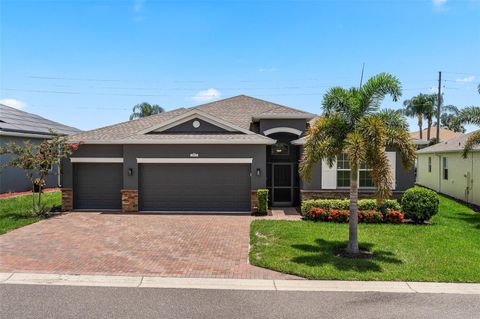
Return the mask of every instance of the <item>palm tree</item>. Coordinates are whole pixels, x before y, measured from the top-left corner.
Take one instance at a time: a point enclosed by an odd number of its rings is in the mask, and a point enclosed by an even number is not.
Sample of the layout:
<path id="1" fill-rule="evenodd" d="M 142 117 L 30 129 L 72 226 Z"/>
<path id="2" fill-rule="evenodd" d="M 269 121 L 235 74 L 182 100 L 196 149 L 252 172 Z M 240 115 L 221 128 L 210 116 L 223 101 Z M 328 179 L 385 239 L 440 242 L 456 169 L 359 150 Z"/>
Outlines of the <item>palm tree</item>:
<path id="1" fill-rule="evenodd" d="M 427 120 L 428 129 L 427 132 L 427 140 L 430 140 L 430 130 L 432 123 L 433 117 L 435 114 L 434 105 L 436 99 L 434 95 L 430 95 L 421 93 L 411 99 L 403 101 L 404 107 L 405 107 L 403 111 L 406 116 L 413 117 L 417 117 L 418 121 L 420 139 L 423 139 L 423 131 L 422 133 L 423 125 L 423 118 L 425 117 Z"/>
<path id="2" fill-rule="evenodd" d="M 480 126 L 480 107 L 476 106 L 471 106 L 473 107 L 468 107 L 463 109 L 459 111 L 459 118 L 462 123 L 474 124 Z M 463 153 L 463 158 L 467 158 L 468 154 L 473 148 L 476 145 L 480 145 L 480 130 L 470 135 L 466 142 L 464 146 Z"/>
<path id="3" fill-rule="evenodd" d="M 446 128 L 455 132 L 459 132 L 463 133 L 465 132 L 465 128 L 459 118 L 459 110 L 456 106 L 452 105 L 446 105 L 441 107 L 442 111 L 442 113 L 440 117 L 440 127 L 442 127 Z M 439 125 L 437 120 L 436 126 L 437 125 Z"/>
<path id="4" fill-rule="evenodd" d="M 142 102 L 144 103 L 137 104 L 133 107 L 132 112 L 130 116 L 130 120 L 132 120 L 152 115 L 164 112 L 163 108 L 156 104 L 152 105 L 146 102 Z"/>
<path id="5" fill-rule="evenodd" d="M 400 151 L 403 163 L 407 168 L 413 165 L 415 157 L 415 148 L 406 129 L 405 121 L 398 120 L 398 115 L 378 111 L 380 104 L 384 99 L 386 95 L 390 95 L 395 102 L 401 95 L 401 84 L 397 78 L 387 73 L 381 73 L 369 79 L 362 87 L 346 89 L 339 87 L 332 88 L 323 97 L 323 113 L 309 129 L 306 139 L 300 169 L 301 174 L 306 180 L 310 180 L 313 165 L 325 160 L 328 165 L 332 166 L 338 155 L 343 153 L 347 155 L 351 170 L 350 175 L 350 202 L 349 241 L 346 251 L 349 255 L 355 255 L 359 253 L 357 232 L 358 220 L 358 172 L 360 164 L 365 164 L 372 169 L 372 177 L 376 190 L 378 204 L 390 195 L 392 187 L 392 179 L 389 160 L 385 151 L 387 147 L 392 147 Z"/>

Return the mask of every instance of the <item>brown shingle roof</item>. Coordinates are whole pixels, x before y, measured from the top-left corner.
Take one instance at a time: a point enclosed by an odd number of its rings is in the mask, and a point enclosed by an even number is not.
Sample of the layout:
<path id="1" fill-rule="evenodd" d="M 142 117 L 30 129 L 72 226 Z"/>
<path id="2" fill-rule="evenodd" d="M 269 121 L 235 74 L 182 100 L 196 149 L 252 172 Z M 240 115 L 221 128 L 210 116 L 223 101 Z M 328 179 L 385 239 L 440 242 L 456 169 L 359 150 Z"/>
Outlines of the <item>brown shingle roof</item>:
<path id="1" fill-rule="evenodd" d="M 445 141 L 456 137 L 463 136 L 464 134 L 460 132 L 455 132 L 444 128 L 440 128 L 440 141 Z M 430 129 L 430 140 L 436 138 L 436 126 L 432 126 Z M 413 139 L 420 139 L 420 136 L 419 131 L 415 131 L 417 132 L 411 132 L 410 135 Z M 422 136 L 424 140 L 427 140 L 427 136 L 428 128 L 426 128 L 422 130 Z"/>
<path id="2" fill-rule="evenodd" d="M 198 139 L 217 140 L 222 139 L 226 141 L 248 141 L 257 142 L 262 141 L 268 143 L 271 139 L 258 134 L 211 135 L 191 135 L 187 136 L 179 134 L 173 134 L 169 135 L 165 134 L 157 135 L 158 134 L 147 135 L 142 132 L 169 120 L 196 109 L 203 112 L 211 115 L 238 127 L 249 130 L 253 117 L 260 115 L 270 117 L 280 116 L 288 114 L 293 117 L 303 118 L 307 119 L 313 117 L 312 114 L 274 103 L 250 97 L 243 95 L 233 97 L 201 105 L 188 109 L 182 108 L 135 120 L 121 123 L 85 132 L 71 136 L 72 141 L 98 142 L 105 141 L 135 141 L 140 140 L 161 142 L 166 141 L 188 139 Z"/>
<path id="3" fill-rule="evenodd" d="M 475 132 L 469 132 L 471 133 L 461 135 L 445 141 L 439 143 L 422 149 L 416 152 L 420 154 L 425 153 L 446 152 L 459 151 L 463 150 L 466 141 L 470 135 Z M 480 145 L 476 145 L 478 146 L 473 147 L 474 150 L 480 150 Z M 477 132 L 479 131 L 474 131 Z"/>
<path id="4" fill-rule="evenodd" d="M 313 114 L 305 112 L 282 105 L 259 99 L 244 95 L 241 95 L 201 105 L 194 107 L 222 119 L 226 121 L 244 128 L 249 129 L 253 117 L 260 116 L 265 117 L 272 116 L 289 115 L 293 117 L 298 116 L 304 117 L 305 119 L 314 118 Z"/>

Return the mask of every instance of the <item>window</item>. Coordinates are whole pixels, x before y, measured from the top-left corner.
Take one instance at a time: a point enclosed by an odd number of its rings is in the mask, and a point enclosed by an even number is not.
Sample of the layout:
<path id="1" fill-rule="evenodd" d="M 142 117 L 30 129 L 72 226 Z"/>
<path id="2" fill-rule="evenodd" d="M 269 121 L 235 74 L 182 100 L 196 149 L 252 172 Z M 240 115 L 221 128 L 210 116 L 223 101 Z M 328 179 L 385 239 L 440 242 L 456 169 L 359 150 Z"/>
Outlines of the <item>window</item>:
<path id="1" fill-rule="evenodd" d="M 347 154 L 341 154 L 337 159 L 337 187 L 350 187 L 350 165 Z M 359 182 L 359 187 L 366 187 L 364 188 L 374 187 L 373 180 L 371 174 L 371 169 L 365 164 L 361 164 L 359 168 L 359 174 L 358 178 Z"/>
<path id="2" fill-rule="evenodd" d="M 374 187 L 373 181 L 371 173 L 372 173 L 372 169 L 368 168 L 369 167 L 365 164 L 361 164 L 359 170 L 359 186 L 362 187 Z"/>
<path id="3" fill-rule="evenodd" d="M 272 146 L 271 149 L 271 154 L 274 155 L 289 155 L 289 144 L 287 143 L 282 142 L 278 142 Z"/>
<path id="4" fill-rule="evenodd" d="M 337 187 L 349 187 L 350 183 L 350 166 L 347 155 L 343 154 L 338 157 L 337 158 Z"/>
<path id="5" fill-rule="evenodd" d="M 428 157 L 428 172 L 431 173 L 432 169 L 432 158 L 430 157 Z"/>
<path id="6" fill-rule="evenodd" d="M 444 180 L 448 180 L 448 159 L 447 157 L 443 157 L 443 178 Z"/>

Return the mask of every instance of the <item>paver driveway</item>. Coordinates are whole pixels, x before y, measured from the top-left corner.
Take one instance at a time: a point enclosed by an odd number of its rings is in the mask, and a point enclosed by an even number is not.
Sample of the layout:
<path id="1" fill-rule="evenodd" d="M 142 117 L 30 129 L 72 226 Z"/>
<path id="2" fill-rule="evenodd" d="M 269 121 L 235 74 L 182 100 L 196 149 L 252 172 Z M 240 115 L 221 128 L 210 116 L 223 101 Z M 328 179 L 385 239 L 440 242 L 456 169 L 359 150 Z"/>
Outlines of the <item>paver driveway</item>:
<path id="1" fill-rule="evenodd" d="M 249 225 L 253 217 L 247 216 L 209 215 L 123 215 L 92 213 L 70 213 L 24 227 L 0 236 L 0 272 L 38 272 L 80 274 L 135 274 L 165 276 L 273 279 L 294 277 L 257 267 L 248 264 L 249 232 Z"/>

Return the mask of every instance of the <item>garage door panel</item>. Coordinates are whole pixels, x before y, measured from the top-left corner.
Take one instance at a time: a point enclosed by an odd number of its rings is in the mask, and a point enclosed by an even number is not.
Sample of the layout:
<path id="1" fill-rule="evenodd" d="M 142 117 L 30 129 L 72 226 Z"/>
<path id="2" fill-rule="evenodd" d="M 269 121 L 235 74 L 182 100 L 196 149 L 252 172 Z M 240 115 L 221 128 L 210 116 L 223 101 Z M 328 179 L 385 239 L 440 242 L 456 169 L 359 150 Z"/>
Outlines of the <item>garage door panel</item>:
<path id="1" fill-rule="evenodd" d="M 106 163 L 78 163 L 74 165 L 74 209 L 121 209 L 121 191 L 123 184 L 123 168 L 122 164 Z"/>
<path id="2" fill-rule="evenodd" d="M 178 210 L 183 211 L 206 211 L 210 210 L 225 211 L 248 211 L 250 207 L 250 166 L 246 164 L 142 164 L 140 168 L 140 209 L 146 211 Z"/>

